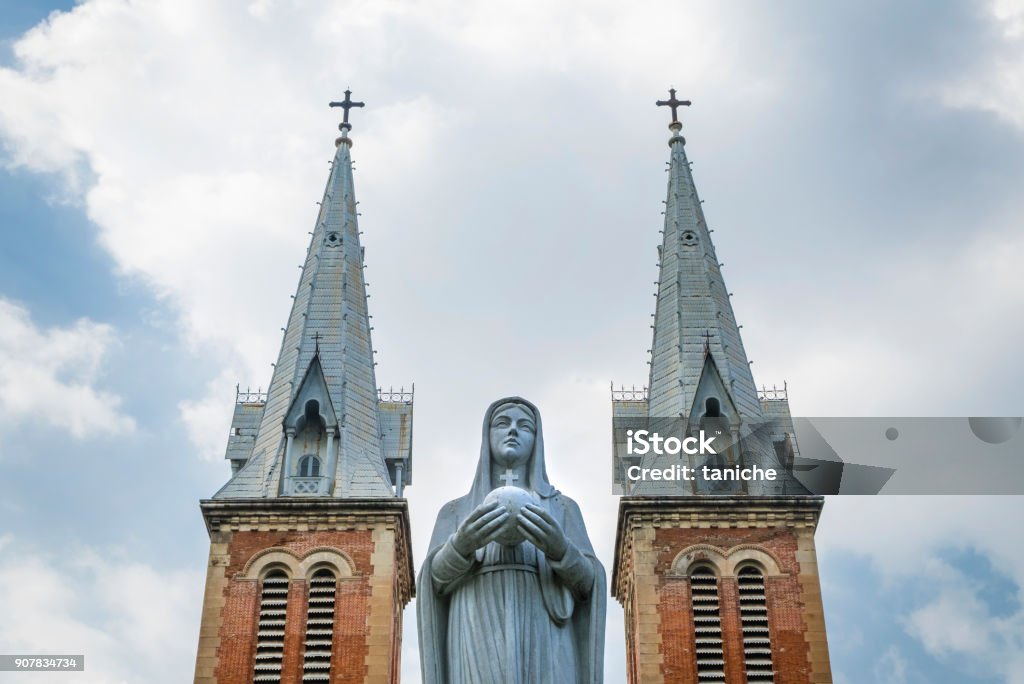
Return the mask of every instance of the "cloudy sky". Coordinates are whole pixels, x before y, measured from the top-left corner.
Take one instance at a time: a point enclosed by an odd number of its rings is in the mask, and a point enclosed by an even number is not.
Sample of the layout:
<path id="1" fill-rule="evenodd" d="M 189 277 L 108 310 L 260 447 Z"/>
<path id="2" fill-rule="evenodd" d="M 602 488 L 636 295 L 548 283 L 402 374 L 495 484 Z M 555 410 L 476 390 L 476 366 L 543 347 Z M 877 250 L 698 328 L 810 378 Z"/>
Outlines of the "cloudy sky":
<path id="1" fill-rule="evenodd" d="M 0 601 L 0 653 L 86 653 L 88 673 L 31 677 L 31 682 L 178 683 L 192 678 L 208 540 L 196 502 L 217 490 L 230 472 L 223 455 L 235 385 L 267 385 L 332 154 L 338 114 L 325 105 L 349 86 L 368 107 L 353 113 L 357 186 L 381 384 L 416 386 L 414 486 L 408 490 L 418 560 L 439 506 L 469 488 L 483 409 L 494 398 L 516 393 L 536 401 L 544 415 L 552 482 L 580 503 L 599 553 L 610 570 L 617 500 L 610 493 L 610 382 L 645 385 L 668 134 L 667 113 L 652 106 L 672 86 L 695 103 L 684 116 L 690 158 L 758 383 L 788 383 L 794 414 L 806 415 L 961 416 L 1023 414 L 1020 344 L 1024 331 L 1024 2 L 681 3 L 637 1 L 234 2 L 90 0 L 81 4 L 3 0 L 0 7 Z M 836 683 L 1024 683 L 1024 547 L 1020 543 L 1021 498 L 853 497 L 828 501 L 817 538 Z M 612 601 L 608 621 L 606 681 L 624 681 L 622 610 Z M 403 682 L 419 682 L 414 606 L 408 607 Z"/>

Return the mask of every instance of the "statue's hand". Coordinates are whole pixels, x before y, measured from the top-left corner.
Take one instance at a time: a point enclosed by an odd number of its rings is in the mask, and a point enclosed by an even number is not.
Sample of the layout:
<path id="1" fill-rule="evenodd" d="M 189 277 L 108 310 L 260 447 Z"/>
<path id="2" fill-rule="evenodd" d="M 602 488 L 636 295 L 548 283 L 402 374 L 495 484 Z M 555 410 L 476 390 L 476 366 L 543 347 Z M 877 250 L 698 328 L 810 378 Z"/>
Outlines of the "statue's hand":
<path id="1" fill-rule="evenodd" d="M 548 558 L 556 562 L 561 560 L 565 555 L 568 545 L 568 541 L 558 522 L 542 507 L 534 504 L 527 504 L 521 510 L 517 519 L 518 527 L 527 539 L 545 553 Z"/>
<path id="2" fill-rule="evenodd" d="M 510 514 L 497 500 L 479 506 L 471 513 L 455 532 L 451 542 L 456 551 L 466 558 L 478 549 L 491 542 Z"/>

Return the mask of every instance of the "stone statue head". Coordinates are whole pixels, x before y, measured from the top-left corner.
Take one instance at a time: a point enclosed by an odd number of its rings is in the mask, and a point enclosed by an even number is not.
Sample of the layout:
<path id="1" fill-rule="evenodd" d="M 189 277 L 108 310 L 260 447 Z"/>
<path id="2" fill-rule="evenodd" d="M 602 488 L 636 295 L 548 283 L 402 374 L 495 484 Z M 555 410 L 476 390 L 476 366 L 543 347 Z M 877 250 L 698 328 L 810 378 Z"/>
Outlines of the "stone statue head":
<path id="1" fill-rule="evenodd" d="M 507 402 L 496 407 L 492 413 L 489 428 L 489 440 L 492 459 L 500 468 L 511 468 L 526 463 L 532 455 L 537 431 L 537 422 L 533 410 L 527 405 L 517 402 Z"/>
<path id="2" fill-rule="evenodd" d="M 501 475 L 511 468 L 525 470 L 525 476 L 514 481 L 514 486 L 530 491 L 544 499 L 555 495 L 557 491 L 548 480 L 545 467 L 545 453 L 541 412 L 531 402 L 520 397 L 512 396 L 498 399 L 489 406 L 483 418 L 482 425 L 480 456 L 471 489 L 465 500 L 475 506 L 480 504 L 495 487 L 495 479 L 492 474 Z"/>

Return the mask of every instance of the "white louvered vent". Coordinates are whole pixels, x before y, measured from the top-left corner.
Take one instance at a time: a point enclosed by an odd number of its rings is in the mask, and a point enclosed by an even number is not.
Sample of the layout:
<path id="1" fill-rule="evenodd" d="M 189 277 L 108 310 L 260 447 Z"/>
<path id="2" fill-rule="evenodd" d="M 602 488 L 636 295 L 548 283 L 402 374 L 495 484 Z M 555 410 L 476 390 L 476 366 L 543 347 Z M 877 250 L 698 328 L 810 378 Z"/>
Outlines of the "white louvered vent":
<path id="1" fill-rule="evenodd" d="M 746 676 L 748 684 L 769 684 L 774 682 L 774 678 L 764 578 L 759 569 L 749 566 L 741 569 L 737 575 L 738 583 L 742 632 L 743 634 L 744 658 Z"/>
<path id="2" fill-rule="evenodd" d="M 257 630 L 257 642 L 253 680 L 254 684 L 277 683 L 281 682 L 281 676 L 289 579 L 282 571 L 272 571 L 262 581 L 260 608 Z"/>
<path id="3" fill-rule="evenodd" d="M 302 682 L 328 682 L 330 677 L 333 630 L 335 610 L 336 578 L 329 570 L 324 569 L 316 572 L 310 580 L 308 609 L 304 650 Z"/>
<path id="4" fill-rule="evenodd" d="M 717 578 L 711 569 L 706 567 L 698 567 L 692 570 L 690 578 L 695 634 L 695 650 L 698 679 L 699 684 L 725 682 L 724 661 L 718 585 Z"/>

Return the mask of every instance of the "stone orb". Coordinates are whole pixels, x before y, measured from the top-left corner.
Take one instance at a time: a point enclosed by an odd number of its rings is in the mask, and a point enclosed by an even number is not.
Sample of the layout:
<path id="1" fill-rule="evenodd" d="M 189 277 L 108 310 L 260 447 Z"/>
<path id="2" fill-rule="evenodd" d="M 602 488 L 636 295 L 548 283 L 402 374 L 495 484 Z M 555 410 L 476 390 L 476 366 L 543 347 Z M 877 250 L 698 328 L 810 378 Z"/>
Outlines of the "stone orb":
<path id="1" fill-rule="evenodd" d="M 509 514 L 509 518 L 502 527 L 495 540 L 505 546 L 515 546 L 526 539 L 518 528 L 517 517 L 521 509 L 527 504 L 536 504 L 537 500 L 531 493 L 521 488 L 513 486 L 502 486 L 491 491 L 484 500 L 485 505 L 498 500 Z"/>

